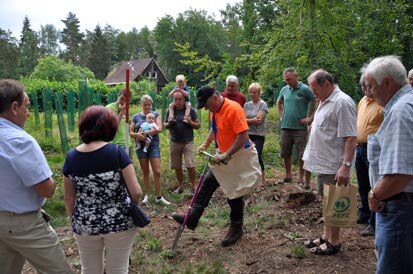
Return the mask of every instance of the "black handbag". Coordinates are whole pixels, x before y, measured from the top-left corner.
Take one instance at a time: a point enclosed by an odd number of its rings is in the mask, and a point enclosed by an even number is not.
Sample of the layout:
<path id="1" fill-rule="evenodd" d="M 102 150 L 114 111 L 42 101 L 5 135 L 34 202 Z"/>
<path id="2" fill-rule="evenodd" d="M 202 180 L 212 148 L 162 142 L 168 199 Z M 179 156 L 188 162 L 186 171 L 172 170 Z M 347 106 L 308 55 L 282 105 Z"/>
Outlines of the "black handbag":
<path id="1" fill-rule="evenodd" d="M 131 202 L 130 207 L 130 214 L 133 220 L 135 226 L 140 227 L 144 227 L 149 224 L 151 220 L 141 208 L 133 202 L 132 198 L 125 182 L 119 160 L 120 154 L 119 148 L 120 149 L 122 149 L 121 146 L 117 146 L 118 148 L 117 153 L 118 151 L 117 159 L 116 157 L 120 179 L 121 184 L 123 185 L 129 197 Z"/>

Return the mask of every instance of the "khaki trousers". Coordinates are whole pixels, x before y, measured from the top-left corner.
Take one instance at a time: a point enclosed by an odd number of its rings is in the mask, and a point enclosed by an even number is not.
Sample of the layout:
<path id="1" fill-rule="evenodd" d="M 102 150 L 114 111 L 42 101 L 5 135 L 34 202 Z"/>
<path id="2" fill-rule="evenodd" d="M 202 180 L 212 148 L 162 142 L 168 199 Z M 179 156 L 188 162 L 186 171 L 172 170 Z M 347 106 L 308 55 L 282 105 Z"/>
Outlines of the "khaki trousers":
<path id="1" fill-rule="evenodd" d="M 25 261 L 28 260 L 32 266 L 36 269 L 39 274 L 68 273 L 73 273 L 67 261 L 56 233 L 53 229 L 43 218 L 40 210 L 31 213 L 17 214 L 9 212 L 0 211 L 0 273 L 15 274 L 20 274 Z"/>

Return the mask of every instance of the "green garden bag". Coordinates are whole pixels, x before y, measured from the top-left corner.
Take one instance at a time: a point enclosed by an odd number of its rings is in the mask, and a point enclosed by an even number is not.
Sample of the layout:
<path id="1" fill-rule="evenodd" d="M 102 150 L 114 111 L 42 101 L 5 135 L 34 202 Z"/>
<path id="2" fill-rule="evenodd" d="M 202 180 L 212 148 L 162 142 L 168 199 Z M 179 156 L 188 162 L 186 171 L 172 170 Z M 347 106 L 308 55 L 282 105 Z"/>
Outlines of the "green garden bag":
<path id="1" fill-rule="evenodd" d="M 339 227 L 352 227 L 356 225 L 357 221 L 357 196 L 358 188 L 355 186 L 350 184 L 347 186 L 340 186 L 336 184 L 324 184 L 323 205 L 323 210 L 324 222 L 326 226 Z"/>

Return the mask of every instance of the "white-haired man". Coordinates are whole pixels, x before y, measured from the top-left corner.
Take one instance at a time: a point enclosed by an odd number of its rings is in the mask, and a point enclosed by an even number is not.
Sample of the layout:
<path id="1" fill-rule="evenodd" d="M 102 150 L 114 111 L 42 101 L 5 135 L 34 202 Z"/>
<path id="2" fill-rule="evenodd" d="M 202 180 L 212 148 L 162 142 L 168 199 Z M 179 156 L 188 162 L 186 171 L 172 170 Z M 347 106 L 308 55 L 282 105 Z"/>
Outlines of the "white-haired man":
<path id="1" fill-rule="evenodd" d="M 376 246 L 378 251 L 377 274 L 392 273 L 413 273 L 413 242 L 412 238 L 413 224 L 413 98 L 413 91 L 407 80 L 407 71 L 397 56 L 382 56 L 374 59 L 369 63 L 364 71 L 366 87 L 371 91 L 376 102 L 383 107 L 384 120 L 375 135 L 368 135 L 368 159 L 370 164 L 369 173 L 372 186 L 368 196 L 370 209 L 376 213 Z"/>
<path id="2" fill-rule="evenodd" d="M 246 102 L 246 98 L 238 89 L 238 79 L 237 77 L 233 75 L 229 75 L 226 79 L 226 89 L 220 94 L 224 97 L 237 102 L 243 107 Z"/>

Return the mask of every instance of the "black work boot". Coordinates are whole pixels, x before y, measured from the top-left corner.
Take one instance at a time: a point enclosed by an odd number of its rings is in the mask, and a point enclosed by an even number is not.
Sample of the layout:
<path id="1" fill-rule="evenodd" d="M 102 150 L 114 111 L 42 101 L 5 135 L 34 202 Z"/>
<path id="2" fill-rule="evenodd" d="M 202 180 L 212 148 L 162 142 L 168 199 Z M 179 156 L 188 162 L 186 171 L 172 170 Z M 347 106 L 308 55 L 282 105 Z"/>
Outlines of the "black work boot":
<path id="1" fill-rule="evenodd" d="M 192 209 L 190 214 L 186 225 L 189 229 L 194 230 L 197 226 L 200 218 L 205 208 L 199 205 L 195 204 Z M 182 224 L 184 221 L 185 215 L 183 214 L 174 213 L 171 215 L 174 220 L 180 224 Z"/>
<path id="2" fill-rule="evenodd" d="M 242 237 L 243 233 L 242 224 L 242 222 L 232 222 L 230 226 L 229 230 L 226 236 L 222 241 L 221 243 L 223 247 L 233 244 Z"/>

